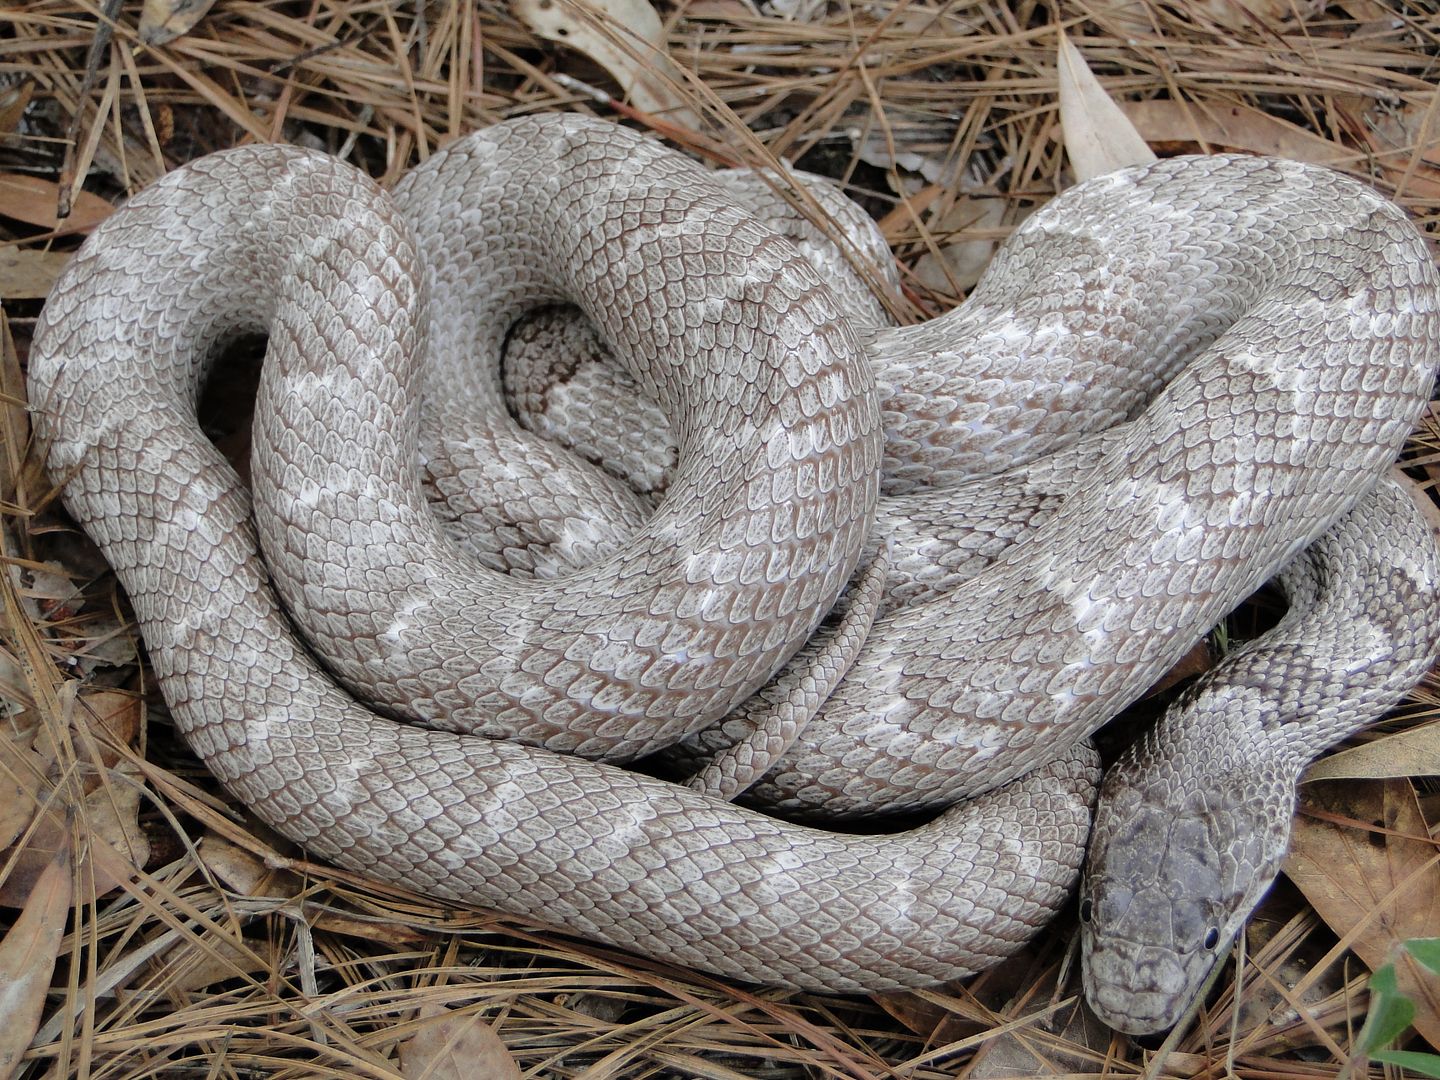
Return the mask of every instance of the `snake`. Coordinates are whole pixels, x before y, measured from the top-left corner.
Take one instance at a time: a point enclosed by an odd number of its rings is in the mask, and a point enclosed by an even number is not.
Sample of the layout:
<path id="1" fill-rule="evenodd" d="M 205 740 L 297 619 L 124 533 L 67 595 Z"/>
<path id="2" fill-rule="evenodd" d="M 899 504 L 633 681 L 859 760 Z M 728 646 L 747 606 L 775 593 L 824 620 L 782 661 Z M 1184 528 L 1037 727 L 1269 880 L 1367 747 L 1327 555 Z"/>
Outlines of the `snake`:
<path id="1" fill-rule="evenodd" d="M 127 592 L 174 725 L 220 782 L 268 825 L 322 860 L 447 901 L 498 908 L 655 959 L 742 980 L 831 992 L 878 992 L 963 978 L 1014 953 L 1066 902 L 1079 876 L 1099 772 L 1086 736 L 1137 696 L 1223 614 L 1365 506 L 1428 401 L 1440 332 L 1440 280 L 1405 214 L 1363 184 L 1309 165 L 1232 156 L 1174 159 L 1077 184 L 1025 222 L 964 306 L 925 324 L 893 328 L 854 318 L 802 254 L 687 157 L 626 128 L 578 115 L 514 118 L 456 141 L 410 172 L 391 195 L 327 154 L 281 146 L 246 146 L 199 158 L 146 188 L 95 230 L 57 281 L 37 324 L 27 372 L 36 438 L 68 512 L 99 546 Z M 659 498 L 629 490 L 569 448 L 540 444 L 508 413 L 501 356 L 515 320 L 555 302 L 576 305 L 637 388 L 662 411 L 676 446 Z M 838 684 L 741 805 L 621 767 L 626 761 L 712 732 L 803 651 L 855 573 L 887 549 L 883 607 Z M 256 331 L 268 339 L 256 410 L 252 492 L 198 430 L 195 400 L 226 341 Z M 924 811 L 924 824 L 873 836 L 828 829 L 805 819 L 825 802 L 837 817 Z M 456 531 L 509 513 L 488 560 L 466 555 Z M 437 519 L 427 497 L 465 482 L 469 509 Z M 588 564 L 540 567 L 525 551 L 531 539 Z M 1089 885 L 1091 924 L 1114 905 Z M 1332 709 L 1312 679 L 1297 696 Z M 978 525 L 960 522 L 978 490 Z"/>

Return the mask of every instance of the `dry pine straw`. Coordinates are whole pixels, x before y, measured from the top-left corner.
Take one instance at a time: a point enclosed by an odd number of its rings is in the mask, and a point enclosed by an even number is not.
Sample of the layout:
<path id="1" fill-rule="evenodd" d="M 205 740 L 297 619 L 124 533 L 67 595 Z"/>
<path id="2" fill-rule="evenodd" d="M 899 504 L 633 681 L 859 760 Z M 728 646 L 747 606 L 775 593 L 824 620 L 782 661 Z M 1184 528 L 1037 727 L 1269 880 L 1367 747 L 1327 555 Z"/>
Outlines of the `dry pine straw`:
<path id="1" fill-rule="evenodd" d="M 8 723 L 5 778 L 32 771 L 0 804 L 25 805 L 23 831 L 0 865 L 11 903 L 20 903 L 51 848 L 93 840 L 121 850 L 82 863 L 56 966 L 19 1076 L 389 1076 L 424 1072 L 396 1046 L 416 1032 L 421 1005 L 448 1005 L 486 1016 L 527 1076 L 908 1076 L 1139 1073 L 1265 1077 L 1335 1076 L 1365 1009 L 1365 968 L 1336 943 L 1378 949 L 1373 919 L 1334 912 L 1315 889 L 1282 885 L 1253 924 L 1240 995 L 1228 970 L 1208 1009 L 1160 1059 L 1074 1015 L 1074 925 L 1064 918 L 1024 956 L 964 988 L 868 1001 L 736 988 L 565 939 L 514 919 L 451 910 L 305 862 L 228 802 L 168 731 L 161 707 L 140 722 L 146 683 L 112 578 L 62 521 L 28 445 L 19 373 L 39 301 L 5 303 L 1 462 L 8 559 L 0 690 L 20 707 Z M 1440 205 L 1440 125 L 1434 92 L 1440 23 L 1433 6 L 1354 0 L 1321 8 L 1304 0 L 1219 0 L 1162 6 L 1137 0 L 1052 4 L 791 2 L 758 12 L 745 0 L 697 0 L 661 11 L 682 94 L 700 130 L 632 114 L 709 159 L 758 161 L 773 154 L 840 177 L 881 221 L 907 273 L 907 319 L 944 309 L 973 281 L 974 252 L 946 268 L 936 254 L 959 238 L 991 242 L 1066 180 L 1056 115 L 1055 28 L 1061 24 L 1152 146 L 1164 153 L 1224 147 L 1320 160 L 1363 176 L 1434 230 Z M 458 3 L 223 0 L 192 33 L 158 49 L 139 44 L 135 4 L 114 12 L 114 36 L 98 38 L 96 5 L 34 0 L 0 10 L 0 171 L 52 180 L 80 177 L 90 191 L 112 200 L 201 153 L 246 140 L 284 139 L 337 151 L 387 182 L 455 135 L 515 114 L 559 108 L 622 116 L 585 88 L 617 89 L 593 62 L 538 41 L 502 8 Z M 77 239 L 0 216 L 0 266 L 42 276 Z M 1355 781 L 1346 790 L 1402 808 L 1422 834 L 1437 802 L 1404 781 Z M 1433 486 L 1440 457 L 1440 424 L 1432 417 L 1412 445 L 1416 477 Z M 1415 730 L 1438 711 L 1433 682 L 1383 732 Z M 1423 742 L 1411 771 L 1440 772 Z M 28 791 L 50 802 L 38 817 Z"/>

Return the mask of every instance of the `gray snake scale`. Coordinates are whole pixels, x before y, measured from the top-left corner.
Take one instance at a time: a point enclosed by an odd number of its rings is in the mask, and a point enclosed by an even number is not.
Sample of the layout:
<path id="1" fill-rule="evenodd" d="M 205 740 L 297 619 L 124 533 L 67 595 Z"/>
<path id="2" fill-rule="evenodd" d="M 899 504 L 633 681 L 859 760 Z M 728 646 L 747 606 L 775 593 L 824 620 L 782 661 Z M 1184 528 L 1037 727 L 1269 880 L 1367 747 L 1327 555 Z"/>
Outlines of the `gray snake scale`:
<path id="1" fill-rule="evenodd" d="M 799 253 L 681 154 L 601 121 L 551 116 L 511 121 L 459 141 L 412 172 L 392 196 L 328 156 L 276 146 L 239 148 L 196 161 L 145 190 L 95 231 L 54 288 L 34 338 L 29 377 L 37 434 L 71 513 L 103 550 L 129 594 L 174 723 L 217 777 L 262 819 L 321 859 L 440 898 L 519 912 L 639 953 L 741 979 L 832 991 L 876 991 L 962 978 L 1015 951 L 1071 894 L 1084 854 L 1098 769 L 1085 737 L 1138 695 L 1244 596 L 1285 567 L 1299 630 L 1223 663 L 1196 702 L 1281 701 L 1225 722 L 1282 732 L 1275 765 L 1236 798 L 1275 813 L 1280 849 L 1302 763 L 1401 697 L 1435 659 L 1437 554 L 1414 502 L 1383 476 L 1426 404 L 1440 340 L 1440 284 L 1422 241 L 1399 210 L 1357 182 L 1298 164 L 1231 157 L 1178 159 L 1080 184 L 1025 223 L 964 307 L 920 327 L 890 328 L 857 316 Z M 885 553 L 884 607 L 845 676 L 748 799 L 801 816 L 946 809 L 920 828 L 879 837 L 827 832 L 618 768 L 663 747 L 725 741 L 729 717 L 804 647 L 861 563 Z M 501 355 L 515 320 L 557 301 L 578 305 L 633 385 L 661 409 L 677 447 L 658 502 L 520 427 L 506 410 Z M 1110 919 L 1123 941 L 1092 947 L 1087 979 L 1103 1016 L 1138 1031 L 1188 992 L 1129 904 L 1092 869 L 1081 910 L 1091 934 Z M 194 402 L 220 344 L 246 330 L 269 336 L 255 427 L 253 499 L 197 428 Z M 1226 771 L 1189 748 L 1177 756 L 1139 749 L 1130 773 L 1154 777 L 1162 756 L 1199 792 Z M 426 492 L 456 500 L 437 519 Z"/>

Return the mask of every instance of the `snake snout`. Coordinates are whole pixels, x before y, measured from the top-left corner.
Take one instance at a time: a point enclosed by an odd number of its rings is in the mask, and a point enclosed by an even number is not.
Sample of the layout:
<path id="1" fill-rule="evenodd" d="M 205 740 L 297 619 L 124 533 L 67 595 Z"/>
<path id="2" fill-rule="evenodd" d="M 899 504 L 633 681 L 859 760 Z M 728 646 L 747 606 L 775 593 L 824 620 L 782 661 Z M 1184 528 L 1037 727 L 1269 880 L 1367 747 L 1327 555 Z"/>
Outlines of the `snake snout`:
<path id="1" fill-rule="evenodd" d="M 1130 1035 L 1145 1035 L 1170 1028 L 1178 1021 L 1194 994 L 1188 967 L 1177 952 L 1126 943 L 1113 943 L 1101 956 L 1087 955 L 1084 970 L 1085 994 L 1092 1011 L 1108 1026 Z"/>

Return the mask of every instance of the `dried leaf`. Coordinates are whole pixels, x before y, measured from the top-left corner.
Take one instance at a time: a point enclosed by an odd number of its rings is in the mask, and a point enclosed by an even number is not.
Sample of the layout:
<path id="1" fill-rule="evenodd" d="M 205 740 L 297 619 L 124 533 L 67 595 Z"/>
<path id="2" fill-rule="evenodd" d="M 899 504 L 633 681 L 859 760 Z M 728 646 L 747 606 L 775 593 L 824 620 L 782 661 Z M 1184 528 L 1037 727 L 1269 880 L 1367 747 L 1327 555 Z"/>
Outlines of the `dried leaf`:
<path id="1" fill-rule="evenodd" d="M 1273 30 L 1281 25 L 1310 19 L 1324 9 L 1326 0 L 1188 0 L 1182 9 L 1190 20 L 1230 30 L 1253 30 L 1258 26 Z M 1112 32 L 1124 37 L 1136 37 L 1155 32 L 1155 24 L 1149 11 L 1155 0 L 1116 0 L 1094 10 L 1095 20 Z"/>
<path id="2" fill-rule="evenodd" d="M 931 1045 L 942 1045 L 974 1035 L 986 1029 L 988 1017 L 967 1016 L 948 1004 L 954 999 L 946 998 L 937 991 L 903 991 L 874 995 L 872 1000 L 893 1018 Z"/>
<path id="3" fill-rule="evenodd" d="M 1384 108 L 1378 103 L 1364 114 L 1366 135 L 1387 178 L 1406 196 L 1431 199 L 1440 198 L 1440 114 L 1434 92 L 1421 99 L 1408 102 L 1398 109 Z"/>
<path id="4" fill-rule="evenodd" d="M 33 95 L 35 80 L 30 77 L 25 77 L 13 85 L 0 87 L 0 136 L 16 131 Z"/>
<path id="5" fill-rule="evenodd" d="M 1155 161 L 1155 156 L 1115 102 L 1108 95 L 1093 74 L 1079 52 L 1062 31 L 1059 42 L 1059 106 L 1065 146 L 1076 180 L 1081 181 L 1125 167 Z"/>
<path id="6" fill-rule="evenodd" d="M 1290 123 L 1244 105 L 1202 106 L 1171 100 L 1125 102 L 1121 107 L 1133 126 L 1148 143 L 1161 146 L 1180 144 L 1176 149 L 1191 149 L 1194 143 L 1212 149 L 1246 150 L 1255 153 L 1326 165 L 1338 165 L 1354 158 L 1353 152 Z"/>
<path id="7" fill-rule="evenodd" d="M 681 126 L 698 127 L 697 120 L 669 84 L 666 76 L 678 81 L 679 73 L 667 55 L 663 22 L 646 0 L 512 0 L 512 11 L 536 35 L 582 52 L 612 75 L 638 110 L 660 115 Z"/>
<path id="8" fill-rule="evenodd" d="M 22 1056 L 37 1032 L 71 905 L 72 879 L 69 849 L 60 850 L 37 878 L 15 923 L 0 943 L 0 1016 L 5 1020 L 0 1026 L 0 1080 L 7 1080 L 17 1072 Z"/>
<path id="9" fill-rule="evenodd" d="M 189 32 L 212 7 L 215 0 L 144 0 L 138 30 L 142 42 L 150 46 L 163 45 Z"/>
<path id="10" fill-rule="evenodd" d="M 260 857 L 213 831 L 208 831 L 198 846 L 201 859 L 216 877 L 235 893 L 244 896 L 296 896 L 300 890 L 300 883 L 293 874 L 268 867 Z"/>
<path id="11" fill-rule="evenodd" d="M 1299 887 L 1319 915 L 1373 972 L 1393 959 L 1401 990 L 1417 1003 L 1416 1028 L 1432 1046 L 1440 1047 L 1440 982 L 1428 976 L 1410 954 L 1399 948 L 1405 940 L 1433 935 L 1440 922 L 1440 861 L 1408 779 L 1327 785 L 1306 789 L 1303 806 L 1323 811 L 1329 821 L 1304 813 L 1295 820 L 1291 851 L 1284 872 Z"/>
<path id="12" fill-rule="evenodd" d="M 1313 765 L 1304 776 L 1305 781 L 1351 778 L 1379 779 L 1429 775 L 1440 775 L 1440 721 L 1435 721 L 1334 754 Z"/>
<path id="13" fill-rule="evenodd" d="M 224 885 L 241 896 L 277 898 L 297 897 L 305 889 L 305 883 L 293 872 L 272 867 L 254 853 L 211 831 L 206 834 L 199 846 L 199 853 L 205 864 Z M 423 933 L 397 923 L 371 918 L 353 917 L 330 911 L 316 910 L 310 917 L 315 930 L 375 941 L 394 947 L 423 945 L 427 939 Z"/>
<path id="14" fill-rule="evenodd" d="M 6 247 L 0 249 L 0 300 L 41 299 L 47 296 L 56 279 L 71 257 L 70 253 Z"/>
<path id="15" fill-rule="evenodd" d="M 999 241 L 992 238 L 960 239 L 943 246 L 938 254 L 928 252 L 916 262 L 915 271 L 916 280 L 931 291 L 964 295 L 974 286 L 989 264 Z M 1009 204 L 1006 199 L 962 197 L 940 220 L 929 224 L 930 231 L 940 235 L 959 235 L 976 230 L 995 231 L 1002 227 Z"/>
<path id="16" fill-rule="evenodd" d="M 479 1076 L 491 1080 L 520 1080 L 520 1070 L 494 1028 L 478 1013 L 465 1014 L 448 1010 L 432 1003 L 421 1007 L 419 1017 L 423 1024 L 418 1032 L 399 1047 L 402 1074 L 411 1080 L 470 1080 Z"/>
<path id="17" fill-rule="evenodd" d="M 44 757 L 25 745 L 7 730 L 0 729 L 0 848 L 8 847 L 29 824 L 37 809 L 39 785 L 47 764 Z"/>
<path id="18" fill-rule="evenodd" d="M 266 958 L 222 940 L 207 938 L 201 943 L 186 940 L 178 942 L 164 953 L 156 963 L 157 970 L 166 972 L 163 983 L 174 993 L 183 994 L 200 990 L 236 978 L 242 973 L 258 975 L 269 970 Z"/>
<path id="19" fill-rule="evenodd" d="M 1164 692 L 1181 682 L 1201 675 L 1215 666 L 1216 661 L 1212 653 L 1208 639 L 1203 639 L 1198 642 L 1153 684 L 1146 691 L 1141 700 L 1148 699 Z"/>
<path id="20" fill-rule="evenodd" d="M 131 766 L 124 764 L 112 771 L 112 777 L 87 795 L 78 813 L 88 844 L 79 861 L 83 873 L 93 873 L 94 897 L 103 896 L 134 876 L 138 867 L 143 867 L 149 858 L 150 843 L 139 822 L 141 787 Z M 53 805 L 27 837 L 24 849 L 16 855 L 13 870 L 0 885 L 0 906 L 19 907 L 48 864 L 61 851 L 70 849 L 72 830 L 59 806 Z M 13 851 L 0 852 L 0 861 L 8 861 Z"/>
<path id="21" fill-rule="evenodd" d="M 98 196 L 84 190 L 74 199 L 69 216 L 62 221 L 55 216 L 60 189 L 55 182 L 32 176 L 10 173 L 0 173 L 0 215 L 61 235 L 87 233 L 113 212 L 114 206 Z"/>

